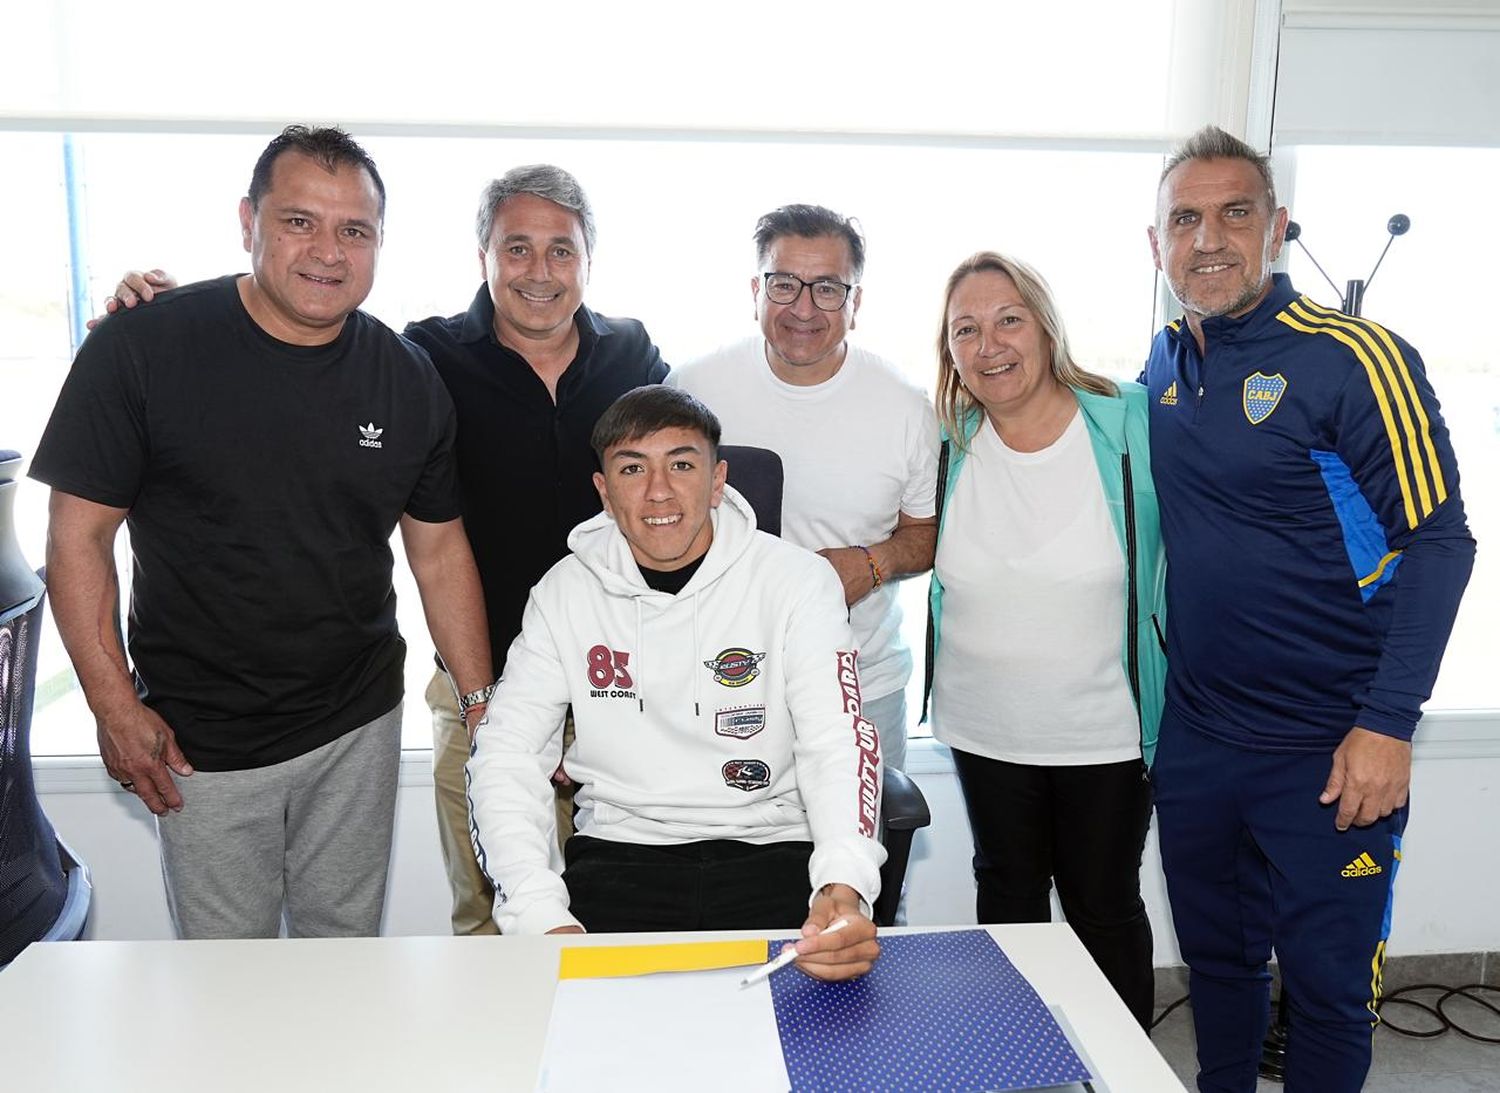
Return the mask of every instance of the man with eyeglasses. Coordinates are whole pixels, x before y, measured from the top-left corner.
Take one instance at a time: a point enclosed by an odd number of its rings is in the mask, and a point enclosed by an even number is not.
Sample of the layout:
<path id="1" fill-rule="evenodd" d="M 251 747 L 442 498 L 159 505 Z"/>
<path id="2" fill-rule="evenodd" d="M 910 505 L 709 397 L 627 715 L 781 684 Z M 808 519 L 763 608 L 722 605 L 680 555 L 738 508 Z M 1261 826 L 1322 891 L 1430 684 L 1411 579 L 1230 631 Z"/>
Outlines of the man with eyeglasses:
<path id="1" fill-rule="evenodd" d="M 760 446 L 777 452 L 784 465 L 783 535 L 788 540 L 822 554 L 841 578 L 857 645 L 864 717 L 877 724 L 884 761 L 890 768 L 904 768 L 907 724 L 905 690 L 912 668 L 912 655 L 901 639 L 895 581 L 931 568 L 934 550 L 937 431 L 934 413 L 925 393 L 905 379 L 896 365 L 846 340 L 861 303 L 865 240 L 854 221 L 819 205 L 788 205 L 761 216 L 754 233 L 759 269 L 750 285 L 761 333 L 675 370 L 667 381 L 701 398 L 721 420 L 725 443 Z"/>

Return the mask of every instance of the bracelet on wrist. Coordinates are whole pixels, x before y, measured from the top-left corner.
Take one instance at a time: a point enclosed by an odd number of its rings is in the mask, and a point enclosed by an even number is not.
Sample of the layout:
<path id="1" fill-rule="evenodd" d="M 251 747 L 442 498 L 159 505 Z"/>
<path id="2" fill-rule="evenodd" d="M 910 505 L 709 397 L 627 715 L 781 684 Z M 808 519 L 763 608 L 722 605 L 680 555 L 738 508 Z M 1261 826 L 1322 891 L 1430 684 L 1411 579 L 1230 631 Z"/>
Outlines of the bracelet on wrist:
<path id="1" fill-rule="evenodd" d="M 864 555 L 872 576 L 873 588 L 878 588 L 883 584 L 884 579 L 874 555 L 867 546 L 859 545 L 855 548 L 860 550 Z"/>
<path id="2" fill-rule="evenodd" d="M 492 683 L 487 686 L 466 694 L 460 695 L 458 700 L 460 719 L 464 718 L 470 709 L 486 704 L 492 696 L 495 690 L 496 684 Z"/>

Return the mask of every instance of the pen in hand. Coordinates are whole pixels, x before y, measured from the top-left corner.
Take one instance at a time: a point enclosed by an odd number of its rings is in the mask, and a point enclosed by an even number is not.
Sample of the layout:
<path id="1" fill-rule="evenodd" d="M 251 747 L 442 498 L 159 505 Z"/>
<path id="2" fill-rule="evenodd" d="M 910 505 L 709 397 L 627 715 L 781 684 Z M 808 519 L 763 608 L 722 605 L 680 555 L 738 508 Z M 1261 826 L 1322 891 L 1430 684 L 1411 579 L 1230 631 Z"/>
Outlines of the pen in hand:
<path id="1" fill-rule="evenodd" d="M 799 955 L 794 947 L 788 946 L 780 955 L 760 966 L 743 979 L 740 985 L 742 989 L 766 979 L 774 972 L 794 962 Z M 848 926 L 848 919 L 840 918 L 816 935 L 821 936 L 839 931 Z"/>

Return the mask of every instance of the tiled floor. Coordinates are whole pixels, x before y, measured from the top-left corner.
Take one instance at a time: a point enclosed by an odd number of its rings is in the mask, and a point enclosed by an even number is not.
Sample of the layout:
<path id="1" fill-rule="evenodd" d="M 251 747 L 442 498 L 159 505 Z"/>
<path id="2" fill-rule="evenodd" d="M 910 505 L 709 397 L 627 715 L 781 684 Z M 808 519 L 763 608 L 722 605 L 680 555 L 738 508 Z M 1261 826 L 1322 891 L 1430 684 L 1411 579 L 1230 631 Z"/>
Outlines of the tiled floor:
<path id="1" fill-rule="evenodd" d="M 1375 1031 L 1373 1064 L 1365 1088 L 1366 1093 L 1496 1093 L 1500 1090 L 1500 1045 L 1479 1043 L 1450 1030 L 1434 1040 L 1405 1037 L 1383 1027 Z M 1184 1004 L 1168 1016 L 1152 1033 L 1152 1040 L 1189 1090 L 1194 1089 L 1194 1042 L 1190 1009 Z M 1480 1007 L 1453 1000 L 1445 1008 L 1449 1015 L 1480 1035 L 1500 1036 L 1500 1017 Z M 1405 1006 L 1390 1011 L 1389 1019 L 1417 1028 L 1432 1027 L 1424 1014 Z M 1257 1087 L 1257 1093 L 1282 1093 L 1282 1085 L 1262 1080 Z M 1488 993 L 1486 1000 L 1500 1005 L 1500 996 Z M 1428 994 L 1429 1003 L 1436 997 Z"/>

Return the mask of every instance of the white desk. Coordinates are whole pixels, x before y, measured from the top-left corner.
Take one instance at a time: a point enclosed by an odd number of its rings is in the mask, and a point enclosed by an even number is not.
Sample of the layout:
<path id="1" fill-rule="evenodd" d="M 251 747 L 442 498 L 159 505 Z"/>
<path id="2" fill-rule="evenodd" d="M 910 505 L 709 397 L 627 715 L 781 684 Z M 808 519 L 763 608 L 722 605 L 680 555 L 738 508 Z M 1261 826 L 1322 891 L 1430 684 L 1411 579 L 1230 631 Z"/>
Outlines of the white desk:
<path id="1" fill-rule="evenodd" d="M 534 1085 L 556 985 L 557 951 L 565 944 L 611 944 L 649 940 L 644 934 L 587 937 L 406 938 L 205 942 L 82 942 L 32 945 L 0 977 L 0 1087 L 22 1093 L 170 1090 L 399 1093 L 458 1090 L 530 1091 Z M 1110 1093 L 1159 1093 L 1184 1089 L 1064 925 L 992 926 L 994 938 L 1049 1004 L 1060 1006 Z M 760 935 L 682 935 L 682 939 Z"/>

